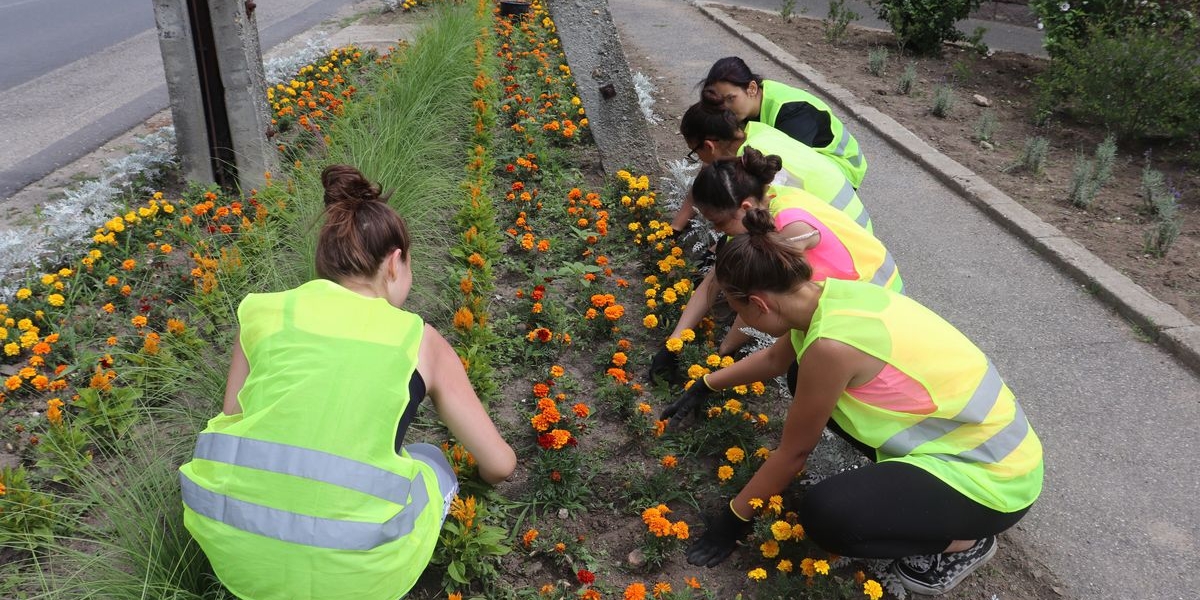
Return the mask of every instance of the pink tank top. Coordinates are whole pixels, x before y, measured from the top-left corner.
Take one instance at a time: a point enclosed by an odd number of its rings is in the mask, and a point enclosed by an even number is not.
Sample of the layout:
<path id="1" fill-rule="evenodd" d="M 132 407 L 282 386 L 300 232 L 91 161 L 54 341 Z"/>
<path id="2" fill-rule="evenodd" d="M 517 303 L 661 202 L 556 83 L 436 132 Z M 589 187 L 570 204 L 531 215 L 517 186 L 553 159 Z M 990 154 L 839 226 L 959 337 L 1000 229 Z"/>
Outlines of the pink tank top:
<path id="1" fill-rule="evenodd" d="M 810 213 L 800 208 L 790 207 L 779 212 L 776 216 L 776 229 L 782 231 L 786 226 L 799 221 L 809 225 L 819 232 L 820 239 L 817 245 L 805 251 L 805 255 L 813 269 L 812 281 L 821 281 L 827 278 L 851 280 L 860 279 L 849 251 L 835 234 L 819 220 Z"/>
<path id="2" fill-rule="evenodd" d="M 886 410 L 914 414 L 929 414 L 935 411 L 936 407 L 926 389 L 918 382 L 889 364 L 886 364 L 876 377 L 861 386 L 846 389 L 846 393 L 864 403 Z"/>

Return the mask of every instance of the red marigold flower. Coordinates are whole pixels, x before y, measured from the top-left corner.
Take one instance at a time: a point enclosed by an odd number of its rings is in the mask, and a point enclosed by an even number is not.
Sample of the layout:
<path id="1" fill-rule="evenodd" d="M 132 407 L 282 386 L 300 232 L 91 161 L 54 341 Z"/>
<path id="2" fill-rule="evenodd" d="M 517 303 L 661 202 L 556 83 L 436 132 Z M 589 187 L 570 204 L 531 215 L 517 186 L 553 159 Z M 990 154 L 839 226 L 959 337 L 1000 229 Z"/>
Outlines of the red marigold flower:
<path id="1" fill-rule="evenodd" d="M 577 572 L 577 580 L 582 584 L 587 585 L 592 585 L 595 581 L 595 574 L 585 569 L 582 569 Z"/>

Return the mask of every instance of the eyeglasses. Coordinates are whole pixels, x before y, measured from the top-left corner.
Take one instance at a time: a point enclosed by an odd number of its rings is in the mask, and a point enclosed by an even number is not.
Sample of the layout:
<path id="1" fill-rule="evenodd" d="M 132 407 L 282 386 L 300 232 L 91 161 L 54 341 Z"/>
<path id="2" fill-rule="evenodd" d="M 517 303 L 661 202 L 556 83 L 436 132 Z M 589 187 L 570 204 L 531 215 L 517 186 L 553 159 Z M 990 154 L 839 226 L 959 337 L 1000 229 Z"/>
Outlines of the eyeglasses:
<path id="1" fill-rule="evenodd" d="M 685 158 L 689 164 L 696 164 L 700 162 L 698 155 L 698 151 L 703 147 L 705 142 L 710 141 L 716 141 L 709 138 L 706 138 L 694 147 L 690 149 L 690 151 L 685 157 Z"/>

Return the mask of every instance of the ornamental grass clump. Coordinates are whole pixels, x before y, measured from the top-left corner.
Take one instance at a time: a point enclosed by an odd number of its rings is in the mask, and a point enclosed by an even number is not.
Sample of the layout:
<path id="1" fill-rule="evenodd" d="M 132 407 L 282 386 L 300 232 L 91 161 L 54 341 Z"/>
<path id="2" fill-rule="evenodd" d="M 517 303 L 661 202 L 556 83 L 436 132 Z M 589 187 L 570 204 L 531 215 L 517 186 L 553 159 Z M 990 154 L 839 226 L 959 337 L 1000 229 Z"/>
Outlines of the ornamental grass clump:
<path id="1" fill-rule="evenodd" d="M 950 113 L 956 101 L 956 96 L 953 87 L 947 84 L 940 84 L 935 87 L 932 105 L 930 111 L 934 116 L 941 118 L 946 118 Z"/>
<path id="2" fill-rule="evenodd" d="M 868 56 L 868 72 L 874 76 L 878 77 L 882 77 L 885 73 L 889 56 L 889 51 L 884 47 L 877 47 L 870 50 Z"/>
<path id="3" fill-rule="evenodd" d="M 1041 176 L 1044 172 L 1050 148 L 1048 139 L 1038 136 L 1033 136 L 1026 139 L 1022 152 L 1016 161 L 1003 169 L 1005 172 L 1024 171 L 1036 176 Z"/>
<path id="4" fill-rule="evenodd" d="M 910 95 L 917 80 L 917 73 L 914 63 L 910 62 L 898 78 L 896 88 L 898 93 L 902 95 Z"/>

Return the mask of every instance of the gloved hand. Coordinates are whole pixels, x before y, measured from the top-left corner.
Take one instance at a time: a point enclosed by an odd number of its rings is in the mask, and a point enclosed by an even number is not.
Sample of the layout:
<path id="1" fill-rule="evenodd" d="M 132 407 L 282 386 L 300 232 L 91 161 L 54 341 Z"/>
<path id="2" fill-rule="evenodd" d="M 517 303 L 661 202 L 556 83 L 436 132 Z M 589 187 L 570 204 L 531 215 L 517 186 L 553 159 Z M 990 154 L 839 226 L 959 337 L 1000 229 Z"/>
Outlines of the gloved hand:
<path id="1" fill-rule="evenodd" d="M 703 536 L 689 547 L 686 553 L 688 562 L 693 565 L 711 568 L 721 563 L 733 552 L 738 543 L 752 528 L 753 520 L 746 521 L 733 512 L 730 506 L 716 514 L 703 516 L 706 526 Z"/>
<path id="2" fill-rule="evenodd" d="M 672 352 L 664 347 L 658 350 L 652 358 L 649 373 L 649 379 L 653 384 L 657 384 L 661 381 L 665 381 L 671 385 L 678 385 L 681 381 L 682 377 L 679 371 L 679 362 L 678 355 Z"/>
<path id="3" fill-rule="evenodd" d="M 660 415 L 661 419 L 668 420 L 667 429 L 673 429 L 677 427 L 701 405 L 705 402 L 713 392 L 701 379 L 695 382 L 680 398 L 665 408 Z"/>

